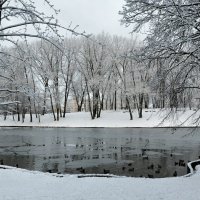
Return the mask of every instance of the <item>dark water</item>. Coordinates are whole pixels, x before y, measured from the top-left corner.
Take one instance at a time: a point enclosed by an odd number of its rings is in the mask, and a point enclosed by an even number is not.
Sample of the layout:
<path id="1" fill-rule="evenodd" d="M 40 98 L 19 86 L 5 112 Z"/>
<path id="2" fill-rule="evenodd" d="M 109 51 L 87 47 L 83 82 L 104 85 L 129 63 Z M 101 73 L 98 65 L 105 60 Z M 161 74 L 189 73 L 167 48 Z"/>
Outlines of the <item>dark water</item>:
<path id="1" fill-rule="evenodd" d="M 100 174 L 109 173 L 119 175 L 132 176 L 136 177 L 140 176 L 149 177 L 168 177 L 173 176 L 176 170 L 178 176 L 186 174 L 187 170 L 186 164 L 190 160 L 198 159 L 200 155 L 200 128 L 186 136 L 192 129 L 183 128 L 177 129 L 174 134 L 174 130 L 163 128 L 15 128 L 9 129 L 3 127 L 0 131 L 0 159 L 3 164 L 14 166 L 18 165 L 20 168 L 24 168 L 32 170 L 46 171 L 60 173 L 87 173 L 91 174 L 96 173 Z"/>

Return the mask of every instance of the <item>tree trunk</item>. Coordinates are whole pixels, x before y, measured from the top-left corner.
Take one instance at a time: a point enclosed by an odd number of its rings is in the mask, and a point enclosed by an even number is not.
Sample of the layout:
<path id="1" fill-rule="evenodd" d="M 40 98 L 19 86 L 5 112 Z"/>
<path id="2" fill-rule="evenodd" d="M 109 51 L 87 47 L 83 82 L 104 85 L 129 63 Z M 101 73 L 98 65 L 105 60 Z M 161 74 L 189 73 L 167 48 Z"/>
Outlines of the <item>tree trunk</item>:
<path id="1" fill-rule="evenodd" d="M 117 91 L 115 89 L 114 98 L 114 109 L 116 112 L 117 108 Z"/>
<path id="2" fill-rule="evenodd" d="M 68 85 L 66 81 L 65 85 L 65 89 L 64 102 L 64 107 L 63 114 L 63 118 L 65 118 L 67 106 L 68 95 L 69 93 L 67 87 L 68 89 Z"/>
<path id="3" fill-rule="evenodd" d="M 81 112 L 82 110 L 82 108 L 84 100 L 85 92 L 85 88 L 84 91 L 83 91 L 80 104 L 78 106 L 78 112 Z"/>
<path id="4" fill-rule="evenodd" d="M 129 100 L 127 96 L 126 97 L 126 104 L 128 108 L 130 116 L 130 120 L 133 120 L 133 117 L 131 109 Z"/>
<path id="5" fill-rule="evenodd" d="M 32 111 L 31 101 L 30 97 L 28 97 L 29 105 L 30 118 L 30 122 L 33 122 Z"/>
<path id="6" fill-rule="evenodd" d="M 98 106 L 97 118 L 100 118 L 101 114 L 102 106 L 103 102 L 103 98 L 101 102 L 100 93 L 99 96 L 98 101 L 99 101 L 97 106 Z M 102 94 L 102 96 L 103 96 L 103 95 Z"/>
<path id="7" fill-rule="evenodd" d="M 120 101 L 121 111 L 123 108 L 123 100 L 122 91 L 121 89 Z"/>
<path id="8" fill-rule="evenodd" d="M 26 108 L 24 107 L 24 103 L 22 103 L 22 123 L 24 123 L 26 111 Z"/>
<path id="9" fill-rule="evenodd" d="M 20 121 L 20 115 L 19 106 L 18 102 L 16 106 L 16 110 L 18 117 L 18 121 Z"/>
<path id="10" fill-rule="evenodd" d="M 61 105 L 59 105 L 60 114 L 60 118 L 62 118 L 63 117 L 62 112 Z"/>
<path id="11" fill-rule="evenodd" d="M 81 112 L 82 108 L 82 105 L 79 105 L 77 106 L 78 112 Z"/>
<path id="12" fill-rule="evenodd" d="M 143 94 L 139 94 L 139 98 L 138 107 L 138 112 L 139 118 L 142 118 L 142 114 L 143 104 L 144 94 L 142 93 Z"/>
<path id="13" fill-rule="evenodd" d="M 108 110 L 108 98 L 107 96 L 105 103 L 106 110 Z"/>
<path id="14" fill-rule="evenodd" d="M 101 110 L 105 109 L 104 108 L 104 94 L 102 94 L 101 103 Z"/>
<path id="15" fill-rule="evenodd" d="M 32 80 L 33 84 L 34 94 L 36 94 L 36 88 L 34 78 L 33 76 L 33 72 L 31 70 L 32 76 Z M 33 103 L 35 115 L 37 119 L 37 115 L 36 104 L 36 100 L 34 96 L 34 103 Z"/>
<path id="16" fill-rule="evenodd" d="M 56 120 L 59 121 L 59 116 L 60 112 L 59 105 L 57 103 L 56 105 L 57 116 Z"/>
<path id="17" fill-rule="evenodd" d="M 3 0 L 0 0 L 0 24 L 1 26 L 2 16 L 2 10 L 3 4 Z"/>
<path id="18" fill-rule="evenodd" d="M 95 90 L 93 93 L 93 119 L 96 119 L 94 118 L 98 117 L 99 107 L 99 90 Z"/>
<path id="19" fill-rule="evenodd" d="M 44 95 L 43 108 L 42 115 L 45 115 L 46 111 L 46 100 L 48 85 L 48 81 L 46 78 L 45 83 L 45 88 Z"/>
<path id="20" fill-rule="evenodd" d="M 55 122 L 56 120 L 56 116 L 55 115 L 53 103 L 52 96 L 50 93 L 50 99 L 52 111 L 54 119 Z"/>
<path id="21" fill-rule="evenodd" d="M 89 95 L 89 90 L 87 82 L 87 80 L 85 80 L 86 86 L 88 97 L 88 107 L 90 112 L 91 118 L 91 119 L 95 119 L 93 117 L 93 112 L 91 104 L 90 93 Z"/>
<path id="22" fill-rule="evenodd" d="M 144 100 L 145 108 L 148 109 L 149 107 L 149 97 L 147 93 L 144 98 Z"/>

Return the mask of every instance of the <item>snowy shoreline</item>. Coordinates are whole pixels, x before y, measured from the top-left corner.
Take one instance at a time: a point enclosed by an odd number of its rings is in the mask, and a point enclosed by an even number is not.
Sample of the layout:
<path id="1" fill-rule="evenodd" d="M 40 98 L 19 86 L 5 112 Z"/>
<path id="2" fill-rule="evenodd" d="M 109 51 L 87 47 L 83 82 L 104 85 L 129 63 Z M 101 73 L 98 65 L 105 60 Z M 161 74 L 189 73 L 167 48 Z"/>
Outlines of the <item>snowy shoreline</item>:
<path id="1" fill-rule="evenodd" d="M 197 171 L 192 175 L 187 177 L 185 176 L 169 178 L 150 179 L 150 178 L 114 177 L 110 178 L 102 177 L 90 177 L 78 178 L 78 175 L 68 175 L 52 174 L 34 171 L 28 171 L 28 170 L 0 165 L 0 175 L 1 179 L 0 184 L 0 188 L 1 194 L 0 199 L 5 200 L 11 199 L 16 200 L 26 199 L 31 200 L 50 200 L 48 199 L 57 200 L 55 199 L 64 200 L 116 200 L 142 200 L 161 200 L 159 199 L 167 200 L 176 199 L 187 200 L 191 199 L 200 200 L 199 196 L 200 192 L 199 188 L 200 182 L 200 166 L 196 167 Z"/>
<path id="2" fill-rule="evenodd" d="M 40 117 L 41 123 L 35 116 L 33 122 L 29 122 L 29 116 L 27 113 L 24 123 L 16 121 L 17 117 L 15 114 L 15 120 L 13 120 L 13 116 L 7 116 L 7 120 L 3 120 L 3 116 L 0 116 L 0 127 L 29 127 L 52 128 L 69 128 L 67 127 L 74 128 L 79 128 L 77 127 L 84 128 L 111 128 L 115 127 L 122 128 L 151 128 L 149 127 L 156 128 L 175 128 L 179 127 L 184 128 L 191 128 L 199 126 L 197 123 L 194 123 L 195 119 L 197 118 L 199 113 L 194 113 L 196 112 L 191 110 L 183 111 L 179 111 L 175 114 L 171 115 L 167 118 L 168 112 L 167 110 L 162 111 L 158 110 L 144 110 L 143 114 L 143 118 L 138 118 L 137 112 L 133 112 L 133 120 L 129 120 L 129 115 L 127 112 L 119 111 L 103 111 L 101 117 L 97 119 L 91 120 L 89 112 L 85 112 L 67 113 L 66 118 L 62 118 L 58 121 L 54 121 L 52 114 L 47 114 Z"/>
<path id="3" fill-rule="evenodd" d="M 193 128 L 199 128 L 200 126 L 151 126 L 153 127 L 149 126 L 147 127 L 137 126 L 139 127 L 135 126 L 131 127 L 132 126 L 122 127 L 124 126 L 113 127 L 101 126 L 97 126 L 91 127 L 93 126 L 86 126 L 88 127 L 84 126 L 83 127 L 81 126 L 36 126 L 38 125 L 30 126 L 25 125 L 23 126 L 24 125 L 16 126 L 6 126 L 2 125 L 1 124 L 0 129 L 7 128 L 82 128 L 80 129 L 85 128 L 85 129 L 90 128 L 103 128 L 101 129 L 106 128 L 111 128 L 109 129 L 118 128 L 125 128 L 129 129 L 133 128 L 142 129 L 140 128 L 145 129 L 153 128 L 162 129 L 174 129 L 179 128 L 184 129 L 184 128 L 188 129 Z"/>

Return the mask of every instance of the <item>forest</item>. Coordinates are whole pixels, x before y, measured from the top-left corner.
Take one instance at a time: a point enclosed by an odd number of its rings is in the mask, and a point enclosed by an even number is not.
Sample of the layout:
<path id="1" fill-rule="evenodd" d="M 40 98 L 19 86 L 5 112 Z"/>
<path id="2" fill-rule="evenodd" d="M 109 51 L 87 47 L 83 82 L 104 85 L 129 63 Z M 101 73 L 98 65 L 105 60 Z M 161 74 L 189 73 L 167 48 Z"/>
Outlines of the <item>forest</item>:
<path id="1" fill-rule="evenodd" d="M 174 110 L 180 108 L 199 109 L 199 103 L 199 34 L 200 36 L 198 9 L 200 5 L 199 1 L 165 1 L 127 0 L 120 14 L 122 18 L 121 22 L 127 26 L 133 26 L 133 31 L 142 30 L 145 25 L 149 27 L 147 36 L 144 42 L 137 40 L 108 34 L 103 32 L 97 35 L 88 35 L 84 32 L 80 33 L 76 32 L 76 27 L 69 26 L 66 30 L 73 34 L 69 37 L 62 37 L 56 28 L 62 28 L 53 17 L 41 18 L 31 2 L 23 3 L 17 0 L 14 6 L 9 6 L 10 1 L 0 1 L 1 20 L 0 35 L 1 44 L 0 49 L 0 111 L 5 121 L 8 115 L 17 115 L 17 120 L 23 122 L 27 113 L 30 117 L 30 123 L 34 118 L 47 113 L 52 113 L 52 120 L 57 121 L 68 112 L 69 102 L 73 101 L 78 112 L 89 111 L 92 119 L 99 118 L 102 110 L 127 110 L 132 121 L 132 111 L 137 110 L 139 118 L 142 118 L 143 108 L 164 108 Z M 17 15 L 24 22 L 17 22 L 10 20 L 12 25 L 4 25 L 3 21 L 10 19 Z M 34 27 L 35 34 L 28 28 L 29 24 Z M 29 36 L 38 39 L 33 41 L 28 40 Z M 48 5 L 56 12 L 53 6 L 47 1 Z"/>

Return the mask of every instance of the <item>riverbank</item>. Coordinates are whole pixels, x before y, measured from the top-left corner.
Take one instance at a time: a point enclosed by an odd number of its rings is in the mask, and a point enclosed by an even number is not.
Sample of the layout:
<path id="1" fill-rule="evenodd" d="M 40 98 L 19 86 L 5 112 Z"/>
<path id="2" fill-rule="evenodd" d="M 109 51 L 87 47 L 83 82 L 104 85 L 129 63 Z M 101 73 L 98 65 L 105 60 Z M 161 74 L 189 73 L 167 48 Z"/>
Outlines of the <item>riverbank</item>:
<path id="1" fill-rule="evenodd" d="M 185 200 L 200 200 L 200 192 L 199 188 L 200 182 L 200 167 L 197 165 L 197 172 L 193 175 L 189 177 L 162 178 L 158 179 L 141 178 L 119 177 L 108 178 L 104 177 L 92 177 L 80 178 L 76 175 L 59 175 L 26 170 L 10 167 L 0 166 L 0 175 L 1 179 L 0 184 L 0 199 L 5 200 L 11 199 L 16 200 L 54 200 L 58 199 L 61 200 L 120 200 L 161 200 L 159 199 L 166 200 L 178 199 Z"/>
<path id="2" fill-rule="evenodd" d="M 11 116 L 7 116 L 7 119 L 5 121 L 3 116 L 0 116 L 0 127 L 22 127 L 20 126 L 27 127 L 179 127 L 177 126 L 186 127 L 193 127 L 197 125 L 195 122 L 196 118 L 199 117 L 199 114 L 192 110 L 188 110 L 184 111 L 181 110 L 176 113 L 172 113 L 169 115 L 170 111 L 166 110 L 152 109 L 145 109 L 143 112 L 143 118 L 138 118 L 137 111 L 133 112 L 133 120 L 130 120 L 128 111 L 102 111 L 101 118 L 91 120 L 90 114 L 89 112 L 85 112 L 67 113 L 65 118 L 62 118 L 58 121 L 54 121 L 52 114 L 47 114 L 43 116 L 40 116 L 40 120 L 34 116 L 33 118 L 33 122 L 30 122 L 29 116 L 27 113 L 24 123 L 17 121 L 17 116 Z"/>

